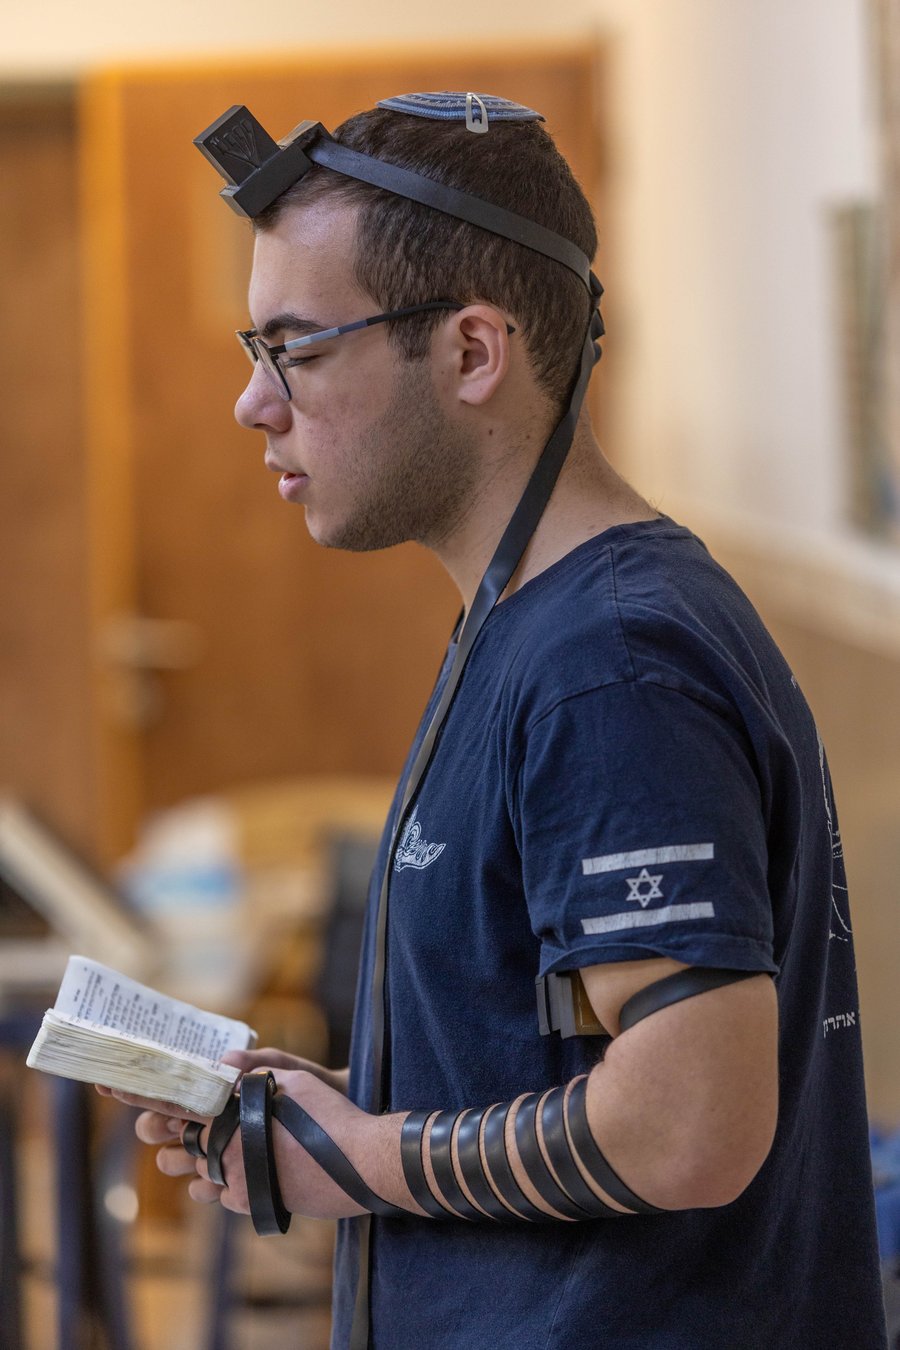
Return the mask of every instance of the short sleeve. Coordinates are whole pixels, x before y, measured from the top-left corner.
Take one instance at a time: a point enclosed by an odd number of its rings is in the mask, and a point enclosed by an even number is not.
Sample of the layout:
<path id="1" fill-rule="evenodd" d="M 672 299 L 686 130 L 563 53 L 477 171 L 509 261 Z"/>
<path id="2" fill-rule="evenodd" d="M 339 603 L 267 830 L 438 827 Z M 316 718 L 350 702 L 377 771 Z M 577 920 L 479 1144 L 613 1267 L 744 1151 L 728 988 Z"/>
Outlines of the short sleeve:
<path id="1" fill-rule="evenodd" d="M 522 861 L 525 892 L 532 927 L 541 944 L 540 973 L 663 955 L 690 964 L 777 972 L 772 956 L 772 911 L 768 892 L 766 832 L 753 748 L 741 728 L 698 699 L 652 682 L 628 681 L 570 696 L 532 722 L 524 736 L 511 791 L 511 809 Z"/>

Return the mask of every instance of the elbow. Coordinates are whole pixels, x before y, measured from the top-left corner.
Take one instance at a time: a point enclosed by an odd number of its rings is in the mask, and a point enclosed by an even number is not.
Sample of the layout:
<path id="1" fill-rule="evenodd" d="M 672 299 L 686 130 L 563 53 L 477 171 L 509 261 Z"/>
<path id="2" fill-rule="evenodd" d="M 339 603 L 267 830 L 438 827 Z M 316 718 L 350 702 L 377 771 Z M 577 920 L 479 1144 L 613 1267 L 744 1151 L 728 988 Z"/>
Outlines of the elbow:
<path id="1" fill-rule="evenodd" d="M 686 1170 L 677 1177 L 665 1204 L 661 1207 L 679 1210 L 723 1207 L 736 1201 L 754 1180 L 765 1160 L 764 1156 L 756 1160 L 741 1159 L 735 1163 L 718 1165 L 708 1165 L 704 1169 Z"/>
<path id="2" fill-rule="evenodd" d="M 732 1203 L 740 1197 L 759 1173 L 771 1150 L 775 1132 L 775 1123 L 774 1119 L 757 1122 L 755 1128 L 741 1130 L 739 1138 L 707 1136 L 698 1146 L 680 1150 L 664 1183 L 659 1187 L 658 1198 L 646 1197 L 662 1208 L 673 1209 L 718 1208 Z"/>

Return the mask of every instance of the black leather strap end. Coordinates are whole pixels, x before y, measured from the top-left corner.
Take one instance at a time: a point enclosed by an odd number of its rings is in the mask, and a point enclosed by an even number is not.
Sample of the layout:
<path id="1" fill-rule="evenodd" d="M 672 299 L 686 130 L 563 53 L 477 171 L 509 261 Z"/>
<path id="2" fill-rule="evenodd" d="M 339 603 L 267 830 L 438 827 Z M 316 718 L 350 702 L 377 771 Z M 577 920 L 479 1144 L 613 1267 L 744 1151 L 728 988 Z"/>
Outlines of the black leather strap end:
<path id="1" fill-rule="evenodd" d="M 692 967 L 665 977 L 646 986 L 626 1001 L 619 1014 L 620 1031 L 625 1031 L 647 1016 L 675 1003 L 710 990 L 763 973 L 755 970 L 729 970 L 713 968 Z"/>
<path id="2" fill-rule="evenodd" d="M 212 1122 L 207 1140 L 207 1166 L 209 1178 L 216 1184 L 223 1186 L 227 1185 L 222 1166 L 222 1156 L 226 1148 L 239 1124 L 240 1108 L 238 1096 L 232 1095 L 223 1110 Z"/>
<path id="3" fill-rule="evenodd" d="M 566 1192 L 588 1217 L 622 1217 L 620 1212 L 605 1204 L 593 1191 L 583 1177 L 573 1158 L 565 1129 L 564 1106 L 567 1087 L 562 1086 L 552 1090 L 545 1098 L 540 1115 L 544 1146 L 548 1159 Z"/>
<path id="4" fill-rule="evenodd" d="M 512 1102 L 490 1107 L 484 1123 L 482 1138 L 484 1156 L 493 1186 L 516 1217 L 542 1223 L 550 1221 L 551 1217 L 532 1203 L 523 1193 L 513 1174 L 506 1148 L 505 1135 L 506 1122 Z"/>
<path id="5" fill-rule="evenodd" d="M 481 1125 L 489 1108 L 467 1110 L 460 1123 L 457 1135 L 457 1155 L 460 1172 L 477 1204 L 493 1219 L 502 1222 L 518 1221 L 519 1216 L 507 1208 L 491 1187 L 484 1170 L 481 1159 Z"/>
<path id="6" fill-rule="evenodd" d="M 572 1142 L 582 1163 L 595 1182 L 613 1199 L 634 1212 L 648 1215 L 666 1212 L 639 1198 L 622 1180 L 609 1164 L 596 1143 L 587 1118 L 586 1107 L 586 1093 L 587 1077 L 577 1081 L 568 1099 L 567 1122 Z"/>
<path id="7" fill-rule="evenodd" d="M 424 1211 L 433 1218 L 444 1219 L 454 1217 L 432 1192 L 427 1181 L 422 1158 L 423 1137 L 427 1123 L 435 1113 L 427 1111 L 411 1111 L 402 1125 L 400 1147 L 402 1169 L 411 1194 Z"/>
<path id="8" fill-rule="evenodd" d="M 271 1111 L 273 1099 L 277 1090 L 274 1075 L 266 1071 L 246 1073 L 241 1080 L 240 1103 L 241 1138 L 245 1177 L 251 1216 L 256 1231 L 260 1236 L 287 1232 L 292 1217 L 284 1204 L 279 1187 L 272 1143 Z"/>
<path id="9" fill-rule="evenodd" d="M 470 1203 L 458 1183 L 453 1165 L 451 1151 L 453 1128 L 461 1112 L 445 1111 L 438 1113 L 432 1124 L 428 1143 L 430 1160 L 436 1181 L 444 1198 L 459 1217 L 469 1220 L 484 1220 L 484 1215 Z"/>
<path id="10" fill-rule="evenodd" d="M 515 1126 L 515 1138 L 520 1160 L 529 1179 L 542 1199 L 553 1209 L 568 1219 L 583 1220 L 589 1215 L 565 1193 L 557 1183 L 544 1160 L 537 1137 L 536 1116 L 543 1097 L 542 1093 L 534 1093 L 521 1102 L 516 1113 Z"/>

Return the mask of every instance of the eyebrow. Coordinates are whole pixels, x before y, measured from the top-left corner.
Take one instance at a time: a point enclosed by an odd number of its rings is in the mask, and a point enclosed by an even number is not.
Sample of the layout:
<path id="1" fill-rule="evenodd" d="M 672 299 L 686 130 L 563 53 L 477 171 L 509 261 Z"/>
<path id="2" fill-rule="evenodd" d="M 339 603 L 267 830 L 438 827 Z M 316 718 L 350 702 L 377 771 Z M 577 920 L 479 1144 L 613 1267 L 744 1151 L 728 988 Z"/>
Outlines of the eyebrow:
<path id="1" fill-rule="evenodd" d="M 257 335 L 267 341 L 280 335 L 290 333 L 304 336 L 328 327 L 328 325 L 314 319 L 298 315 L 292 312 L 282 312 L 270 318 L 262 328 L 257 330 Z"/>

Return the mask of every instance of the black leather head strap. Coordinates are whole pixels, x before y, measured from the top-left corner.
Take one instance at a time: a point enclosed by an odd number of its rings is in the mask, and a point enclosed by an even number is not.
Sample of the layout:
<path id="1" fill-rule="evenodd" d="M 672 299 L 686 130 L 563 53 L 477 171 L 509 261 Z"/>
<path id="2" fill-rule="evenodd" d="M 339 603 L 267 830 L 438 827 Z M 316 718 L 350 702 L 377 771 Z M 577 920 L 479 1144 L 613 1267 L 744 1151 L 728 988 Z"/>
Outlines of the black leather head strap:
<path id="1" fill-rule="evenodd" d="M 220 195 L 238 214 L 254 219 L 310 171 L 315 164 L 432 208 L 520 244 L 564 265 L 581 279 L 591 295 L 599 301 L 603 289 L 591 271 L 590 259 L 570 240 L 521 215 L 419 173 L 354 150 L 335 141 L 320 122 L 304 121 L 277 143 L 244 105 L 233 105 L 197 137 L 193 142 L 227 182 Z"/>

